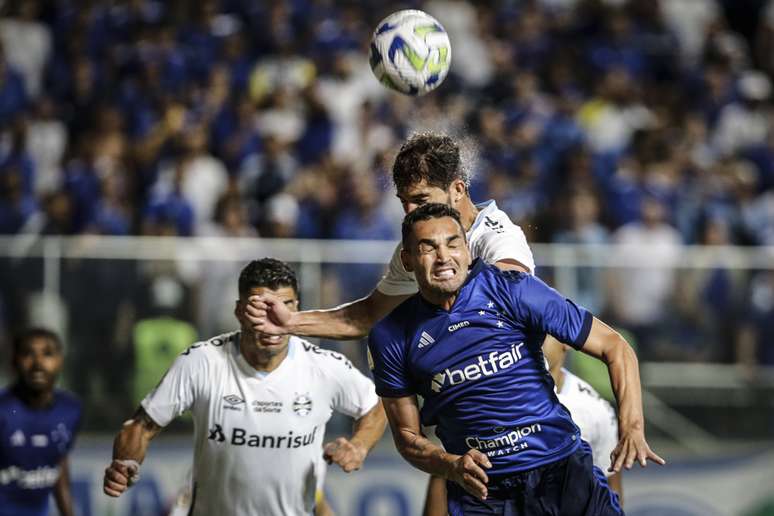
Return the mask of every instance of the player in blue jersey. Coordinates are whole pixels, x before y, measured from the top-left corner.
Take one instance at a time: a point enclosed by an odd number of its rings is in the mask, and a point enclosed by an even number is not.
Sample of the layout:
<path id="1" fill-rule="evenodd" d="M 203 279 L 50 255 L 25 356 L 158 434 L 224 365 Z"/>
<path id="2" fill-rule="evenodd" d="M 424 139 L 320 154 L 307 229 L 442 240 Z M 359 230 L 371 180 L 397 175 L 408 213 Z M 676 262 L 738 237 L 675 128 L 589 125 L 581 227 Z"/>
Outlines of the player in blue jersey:
<path id="1" fill-rule="evenodd" d="M 49 512 L 49 497 L 53 492 L 59 513 L 64 516 L 74 516 L 69 478 L 68 455 L 73 445 L 79 427 L 81 416 L 81 403 L 71 395 L 54 387 L 63 364 L 63 346 L 57 335 L 50 331 L 36 328 L 25 331 L 14 339 L 12 361 L 17 381 L 0 394 L 0 516 L 47 516 Z"/>
<path id="2" fill-rule="evenodd" d="M 400 305 L 370 331 L 369 342 L 377 391 L 383 398 L 396 446 L 407 461 L 421 470 L 447 479 L 449 514 L 588 515 L 622 514 L 617 499 L 606 483 L 603 472 L 593 466 L 591 452 L 568 413 L 555 396 L 553 380 L 544 365 L 541 345 L 547 333 L 607 363 L 619 407 L 620 439 L 612 454 L 612 470 L 617 471 L 648 460 L 663 464 L 663 459 L 651 451 L 645 439 L 638 366 L 635 354 L 619 334 L 533 276 L 521 272 L 502 271 L 479 260 L 472 262 L 458 213 L 445 204 L 427 204 L 404 218 L 402 262 L 416 277 L 420 292 Z M 444 447 L 437 446 L 422 435 L 421 425 L 435 426 Z M 425 399 L 420 411 L 417 402 L 417 394 Z"/>

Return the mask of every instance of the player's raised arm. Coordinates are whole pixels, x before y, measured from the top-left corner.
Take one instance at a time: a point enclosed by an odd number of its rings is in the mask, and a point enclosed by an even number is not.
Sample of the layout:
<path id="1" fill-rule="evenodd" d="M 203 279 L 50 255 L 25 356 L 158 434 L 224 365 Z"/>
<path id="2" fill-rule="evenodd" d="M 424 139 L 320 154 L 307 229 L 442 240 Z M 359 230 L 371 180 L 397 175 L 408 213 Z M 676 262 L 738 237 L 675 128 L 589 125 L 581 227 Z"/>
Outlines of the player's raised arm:
<path id="1" fill-rule="evenodd" d="M 367 296 L 331 309 L 292 312 L 275 297 L 269 295 L 249 297 L 250 302 L 246 307 L 246 315 L 254 330 L 273 335 L 282 335 L 289 334 L 340 340 L 357 339 L 364 337 L 375 323 L 386 315 L 408 297 L 404 295 L 387 295 L 376 289 Z"/>
<path id="2" fill-rule="evenodd" d="M 392 431 L 394 442 L 400 454 L 415 467 L 430 474 L 456 482 L 472 495 L 480 499 L 486 499 L 488 492 L 487 488 L 488 478 L 485 469 L 491 468 L 491 464 L 486 455 L 475 449 L 471 449 L 463 455 L 451 454 L 425 437 L 421 431 L 419 411 L 415 395 L 396 398 L 383 398 L 383 402 Z"/>
<path id="3" fill-rule="evenodd" d="M 645 438 L 641 388 L 637 357 L 632 348 L 620 334 L 598 319 L 593 318 L 589 334 L 582 347 L 582 351 L 605 362 L 608 368 L 613 390 L 618 404 L 619 432 L 619 442 L 611 454 L 611 463 L 610 471 L 620 472 L 622 467 L 630 469 L 636 460 L 642 467 L 646 466 L 648 460 L 664 465 L 666 461 L 651 450 Z"/>
<path id="4" fill-rule="evenodd" d="M 118 497 L 139 478 L 140 465 L 144 459 L 149 443 L 160 431 L 162 427 L 153 421 L 141 406 L 132 418 L 126 422 L 114 441 L 112 462 L 105 471 L 103 490 L 109 496 Z"/>

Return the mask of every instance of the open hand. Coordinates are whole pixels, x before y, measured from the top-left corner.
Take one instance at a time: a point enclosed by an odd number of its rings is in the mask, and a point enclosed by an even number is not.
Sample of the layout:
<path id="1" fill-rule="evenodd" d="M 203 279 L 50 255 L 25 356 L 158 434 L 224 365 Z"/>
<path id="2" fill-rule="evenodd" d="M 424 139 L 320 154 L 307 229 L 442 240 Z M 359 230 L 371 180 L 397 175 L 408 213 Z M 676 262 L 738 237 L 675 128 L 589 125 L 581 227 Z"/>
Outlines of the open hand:
<path id="1" fill-rule="evenodd" d="M 627 432 L 623 432 L 617 446 L 611 453 L 611 465 L 608 471 L 615 472 L 620 472 L 622 467 L 630 470 L 636 460 L 644 468 L 647 464 L 647 460 L 663 465 L 667 462 L 651 450 L 645 439 L 643 430 L 632 430 Z"/>

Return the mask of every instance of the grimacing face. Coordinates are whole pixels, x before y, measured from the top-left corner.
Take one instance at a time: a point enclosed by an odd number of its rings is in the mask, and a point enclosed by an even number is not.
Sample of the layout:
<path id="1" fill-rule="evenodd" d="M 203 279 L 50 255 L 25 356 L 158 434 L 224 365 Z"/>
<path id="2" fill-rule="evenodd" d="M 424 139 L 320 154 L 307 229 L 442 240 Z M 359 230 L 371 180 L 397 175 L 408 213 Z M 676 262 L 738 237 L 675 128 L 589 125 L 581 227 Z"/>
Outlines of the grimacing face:
<path id="1" fill-rule="evenodd" d="M 249 322 L 244 315 L 245 311 L 245 307 L 248 302 L 249 297 L 270 294 L 278 298 L 293 312 L 298 311 L 299 303 L 297 294 L 292 287 L 287 287 L 280 287 L 275 290 L 265 287 L 253 287 L 244 297 L 237 301 L 237 305 L 235 313 L 240 323 L 242 334 L 247 334 L 254 335 L 255 344 L 258 352 L 267 357 L 274 356 L 284 351 L 287 347 L 289 340 L 289 335 L 279 336 L 268 335 L 260 332 L 254 332 Z"/>
<path id="2" fill-rule="evenodd" d="M 23 385 L 34 392 L 42 392 L 52 389 L 63 366 L 63 352 L 52 339 L 45 337 L 33 337 L 24 343 L 14 357 L 14 366 Z"/>
<path id="3" fill-rule="evenodd" d="M 425 179 L 399 191 L 397 195 L 401 202 L 404 210 L 406 214 L 425 204 L 432 203 L 436 203 L 445 204 L 456 209 L 460 199 L 462 199 L 466 191 L 464 183 L 460 180 L 453 181 L 449 188 L 445 189 L 435 186 L 429 185 Z"/>
<path id="4" fill-rule="evenodd" d="M 401 258 L 407 271 L 414 273 L 422 293 L 437 298 L 444 298 L 457 292 L 467 277 L 471 259 L 464 233 L 459 223 L 451 217 L 441 217 L 418 222 L 413 226 L 408 249 L 404 248 L 401 252 Z"/>

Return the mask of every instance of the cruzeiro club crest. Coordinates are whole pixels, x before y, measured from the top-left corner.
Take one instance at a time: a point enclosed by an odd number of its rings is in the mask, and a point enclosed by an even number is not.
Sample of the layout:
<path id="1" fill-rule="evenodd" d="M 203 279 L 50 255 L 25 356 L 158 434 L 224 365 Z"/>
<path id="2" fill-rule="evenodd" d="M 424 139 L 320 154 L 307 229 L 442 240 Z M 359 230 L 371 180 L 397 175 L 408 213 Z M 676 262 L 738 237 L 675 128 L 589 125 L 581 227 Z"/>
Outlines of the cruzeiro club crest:
<path id="1" fill-rule="evenodd" d="M 303 417 L 310 414 L 312 410 L 312 401 L 308 393 L 304 393 L 296 396 L 293 402 L 292 407 L 293 411 L 298 415 Z"/>

